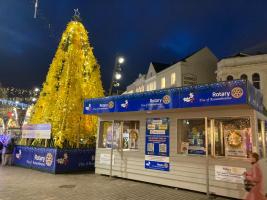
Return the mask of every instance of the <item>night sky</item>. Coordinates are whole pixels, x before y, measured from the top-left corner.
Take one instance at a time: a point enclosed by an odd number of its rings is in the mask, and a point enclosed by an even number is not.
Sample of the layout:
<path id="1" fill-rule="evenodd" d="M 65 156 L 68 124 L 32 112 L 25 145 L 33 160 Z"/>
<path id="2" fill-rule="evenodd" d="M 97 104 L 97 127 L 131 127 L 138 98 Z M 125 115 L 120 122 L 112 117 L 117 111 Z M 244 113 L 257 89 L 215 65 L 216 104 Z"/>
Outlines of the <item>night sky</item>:
<path id="1" fill-rule="evenodd" d="M 205 46 L 209 47 L 219 59 L 232 55 L 244 50 L 249 51 L 267 48 L 267 1 L 235 0 L 106 0 L 39 0 L 38 15 L 37 19 L 33 19 L 34 9 L 34 0 L 0 0 L 0 82 L 5 86 L 13 86 L 21 88 L 31 88 L 35 86 L 41 86 L 43 82 L 58 45 L 62 33 L 74 14 L 73 9 L 79 8 L 83 22 L 89 33 L 89 40 L 94 49 L 94 53 L 101 67 L 103 86 L 107 89 L 110 83 L 111 73 L 116 55 L 123 55 L 126 60 L 124 69 L 123 86 L 127 85 L 135 80 L 139 73 L 145 73 L 151 61 L 167 63 L 171 63 Z"/>

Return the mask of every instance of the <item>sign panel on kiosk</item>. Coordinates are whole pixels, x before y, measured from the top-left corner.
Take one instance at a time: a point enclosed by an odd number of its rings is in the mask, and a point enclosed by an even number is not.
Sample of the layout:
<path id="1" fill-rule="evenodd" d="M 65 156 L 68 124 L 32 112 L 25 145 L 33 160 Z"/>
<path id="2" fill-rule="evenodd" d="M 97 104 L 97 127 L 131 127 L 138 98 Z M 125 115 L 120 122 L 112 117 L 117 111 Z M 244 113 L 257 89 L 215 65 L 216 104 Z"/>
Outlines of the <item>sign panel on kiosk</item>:
<path id="1" fill-rule="evenodd" d="M 215 179 L 221 181 L 236 183 L 243 183 L 244 179 L 244 172 L 246 172 L 246 168 L 233 167 L 229 166 L 223 166 L 215 165 Z"/>
<path id="2" fill-rule="evenodd" d="M 173 88 L 140 93 L 128 94 L 117 96 L 112 96 L 103 98 L 91 99 L 86 99 L 84 103 L 84 114 L 95 114 L 119 112 L 130 112 L 152 110 L 161 110 L 183 108 L 199 107 L 216 106 L 227 105 L 248 104 L 247 97 L 247 82 L 244 80 L 234 80 L 234 81 L 214 83 L 212 84 L 197 85 L 178 88 Z"/>
<path id="3" fill-rule="evenodd" d="M 149 118 L 147 119 L 146 128 L 146 133 L 145 154 L 145 167 L 146 169 L 150 169 L 164 171 L 169 171 L 170 168 L 169 163 L 169 119 L 167 118 Z"/>
<path id="4" fill-rule="evenodd" d="M 22 138 L 28 138 L 45 139 L 50 139 L 51 137 L 51 124 L 26 124 L 22 126 Z"/>

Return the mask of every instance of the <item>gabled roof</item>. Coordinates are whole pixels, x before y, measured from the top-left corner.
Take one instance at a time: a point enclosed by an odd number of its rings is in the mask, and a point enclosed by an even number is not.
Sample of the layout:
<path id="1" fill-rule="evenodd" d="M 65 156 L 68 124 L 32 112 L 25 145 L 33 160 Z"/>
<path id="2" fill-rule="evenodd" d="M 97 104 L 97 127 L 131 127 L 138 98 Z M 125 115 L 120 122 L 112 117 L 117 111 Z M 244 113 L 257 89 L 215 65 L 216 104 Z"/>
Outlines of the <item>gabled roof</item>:
<path id="1" fill-rule="evenodd" d="M 167 64 L 156 62 L 152 62 L 152 66 L 153 65 L 156 72 L 157 73 L 161 71 L 162 71 L 170 66 L 171 66 L 171 64 Z"/>

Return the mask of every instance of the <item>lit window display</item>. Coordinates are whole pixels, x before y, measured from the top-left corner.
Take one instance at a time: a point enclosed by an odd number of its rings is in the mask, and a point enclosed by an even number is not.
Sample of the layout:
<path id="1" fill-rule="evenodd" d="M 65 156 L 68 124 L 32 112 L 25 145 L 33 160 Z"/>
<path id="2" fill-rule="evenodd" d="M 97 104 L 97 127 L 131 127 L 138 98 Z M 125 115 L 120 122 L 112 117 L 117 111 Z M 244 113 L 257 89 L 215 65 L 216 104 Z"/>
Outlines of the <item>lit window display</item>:
<path id="1" fill-rule="evenodd" d="M 247 157 L 248 153 L 252 151 L 252 137 L 251 133 L 250 120 L 246 118 L 223 118 L 221 119 L 209 119 L 207 124 L 208 140 L 208 154 L 215 156 L 242 157 Z M 182 120 L 178 120 L 178 153 L 181 153 L 191 155 L 206 155 L 205 140 L 205 119 L 184 119 Z"/>
<path id="2" fill-rule="evenodd" d="M 108 148 L 108 146 L 107 141 L 111 141 L 112 139 L 112 122 L 110 121 L 102 121 L 101 120 L 100 125 L 99 129 L 100 127 L 99 133 L 100 131 L 99 138 L 99 142 L 98 140 L 99 146 L 99 148 Z"/>
<path id="3" fill-rule="evenodd" d="M 138 148 L 138 144 L 139 130 L 139 122 L 137 121 L 124 121 L 123 124 L 122 142 L 122 148 L 125 149 L 136 149 Z"/>
<path id="4" fill-rule="evenodd" d="M 219 156 L 242 157 L 247 157 L 248 153 L 252 151 L 252 137 L 251 133 L 250 120 L 246 118 L 225 118 L 221 119 L 215 119 L 214 133 L 215 145 L 215 152 L 213 152 L 214 155 Z"/>
<path id="5" fill-rule="evenodd" d="M 205 145 L 205 120 L 203 119 L 191 119 L 187 120 L 178 120 L 178 140 L 180 144 L 180 149 L 178 145 L 178 152 L 180 153 L 192 155 L 204 155 L 206 154 Z"/>
<path id="6" fill-rule="evenodd" d="M 139 127 L 139 121 L 115 121 L 112 125 L 112 121 L 103 121 L 101 122 L 100 123 L 100 127 L 99 148 L 109 148 L 114 147 L 112 148 L 127 149 L 137 149 L 138 147 Z M 113 147 L 112 144 L 112 137 L 113 139 Z M 112 126 L 114 131 L 112 133 Z"/>

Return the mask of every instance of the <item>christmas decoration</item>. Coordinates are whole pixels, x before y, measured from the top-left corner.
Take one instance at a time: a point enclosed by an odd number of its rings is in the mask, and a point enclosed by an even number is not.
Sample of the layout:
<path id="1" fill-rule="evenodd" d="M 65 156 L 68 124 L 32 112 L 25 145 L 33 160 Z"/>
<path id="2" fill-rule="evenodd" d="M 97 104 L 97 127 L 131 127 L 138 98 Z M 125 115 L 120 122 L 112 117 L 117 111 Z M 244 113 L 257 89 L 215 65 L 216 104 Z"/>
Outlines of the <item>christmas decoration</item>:
<path id="1" fill-rule="evenodd" d="M 52 126 L 52 138 L 48 143 L 49 146 L 58 148 L 79 147 L 80 144 L 87 145 L 94 142 L 94 137 L 96 133 L 97 123 L 97 118 L 94 116 L 87 116 L 83 115 L 83 101 L 87 98 L 91 98 L 102 97 L 104 94 L 100 74 L 100 68 L 93 54 L 93 49 L 89 44 L 87 32 L 76 13 L 73 20 L 68 24 L 66 29 L 63 34 L 54 58 L 50 67 L 39 98 L 33 110 L 30 120 L 30 124 L 35 124 L 50 123 Z M 34 140 L 32 144 L 36 146 L 42 146 L 45 141 L 38 140 Z"/>

